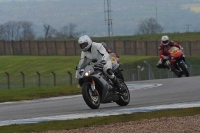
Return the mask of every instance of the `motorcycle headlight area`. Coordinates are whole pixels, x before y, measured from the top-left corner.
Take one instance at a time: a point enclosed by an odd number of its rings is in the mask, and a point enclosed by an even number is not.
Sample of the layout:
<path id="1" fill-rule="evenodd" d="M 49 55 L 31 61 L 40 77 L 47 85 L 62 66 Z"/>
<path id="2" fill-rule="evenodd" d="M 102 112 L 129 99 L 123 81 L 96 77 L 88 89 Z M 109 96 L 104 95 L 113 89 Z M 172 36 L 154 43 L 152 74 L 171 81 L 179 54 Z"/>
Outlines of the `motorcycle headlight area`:
<path id="1" fill-rule="evenodd" d="M 88 72 L 85 72 L 85 76 L 89 76 L 90 75 L 90 71 L 86 71 Z"/>

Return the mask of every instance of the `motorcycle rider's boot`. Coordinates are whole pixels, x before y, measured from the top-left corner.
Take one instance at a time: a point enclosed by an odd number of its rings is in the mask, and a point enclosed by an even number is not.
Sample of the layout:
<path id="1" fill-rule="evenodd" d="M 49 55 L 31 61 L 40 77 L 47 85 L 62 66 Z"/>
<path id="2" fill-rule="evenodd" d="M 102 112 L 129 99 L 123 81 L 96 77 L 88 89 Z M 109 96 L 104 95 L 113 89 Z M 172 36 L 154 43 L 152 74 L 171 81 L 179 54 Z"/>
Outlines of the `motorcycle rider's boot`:
<path id="1" fill-rule="evenodd" d="M 123 93 L 125 91 L 121 84 L 120 83 L 115 76 L 114 79 L 112 79 L 113 84 L 116 86 L 117 90 L 119 93 Z M 117 91 L 115 90 L 114 90 L 115 92 Z"/>
<path id="2" fill-rule="evenodd" d="M 117 94 L 118 93 L 123 93 L 124 91 L 122 86 L 115 75 L 114 74 L 112 70 L 110 69 L 108 69 L 107 72 L 110 76 L 109 78 L 112 82 L 114 84 L 114 88 L 117 88 L 117 90 L 112 90 L 115 91 L 113 92 Z"/>

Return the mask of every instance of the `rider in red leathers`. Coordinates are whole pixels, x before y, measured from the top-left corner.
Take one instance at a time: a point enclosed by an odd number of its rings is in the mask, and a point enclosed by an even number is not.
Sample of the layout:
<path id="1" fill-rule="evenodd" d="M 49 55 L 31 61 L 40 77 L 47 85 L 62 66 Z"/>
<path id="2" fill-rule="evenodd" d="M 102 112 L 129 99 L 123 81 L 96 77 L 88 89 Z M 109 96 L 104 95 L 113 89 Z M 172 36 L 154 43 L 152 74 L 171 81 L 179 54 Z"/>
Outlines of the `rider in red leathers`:
<path id="1" fill-rule="evenodd" d="M 159 60 L 157 64 L 157 67 L 160 68 L 169 68 L 171 72 L 172 71 L 174 70 L 174 62 L 170 62 L 171 65 L 170 66 L 166 66 L 165 63 L 168 59 L 169 61 L 169 55 L 168 51 L 171 47 L 175 46 L 179 48 L 179 49 L 183 49 L 180 44 L 174 42 L 169 40 L 169 38 L 167 35 L 163 36 L 162 35 L 161 42 L 159 48 L 160 59 Z"/>

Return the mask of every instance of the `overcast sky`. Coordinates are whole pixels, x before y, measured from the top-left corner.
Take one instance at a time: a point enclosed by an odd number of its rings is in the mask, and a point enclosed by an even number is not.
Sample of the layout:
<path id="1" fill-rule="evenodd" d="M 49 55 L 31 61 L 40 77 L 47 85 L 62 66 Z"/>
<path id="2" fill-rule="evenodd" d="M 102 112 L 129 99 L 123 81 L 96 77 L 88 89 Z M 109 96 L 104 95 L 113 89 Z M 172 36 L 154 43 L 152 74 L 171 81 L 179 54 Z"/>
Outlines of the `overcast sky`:
<path id="1" fill-rule="evenodd" d="M 67 24 L 72 23 L 77 24 L 77 31 L 84 31 L 88 34 L 92 36 L 103 36 L 107 35 L 107 24 L 105 23 L 104 8 L 104 0 L 0 0 L 0 24 L 10 21 L 17 21 L 24 20 L 33 22 L 38 33 L 42 33 L 43 31 L 42 27 L 44 23 L 49 24 L 58 29 Z M 195 9 L 199 7 L 200 12 L 200 0 L 135 0 L 111 0 L 112 17 L 113 21 L 113 35 L 132 35 L 137 27 L 139 22 L 143 19 L 157 16 L 158 22 L 163 26 L 165 32 L 175 32 L 179 31 L 181 32 L 186 31 L 187 26 L 186 25 L 190 24 L 191 31 L 199 30 L 199 24 L 200 14 L 192 11 L 190 7 L 194 5 L 197 5 Z M 183 4 L 186 7 L 183 10 Z M 156 12 L 156 7 L 157 9 L 157 15 Z"/>

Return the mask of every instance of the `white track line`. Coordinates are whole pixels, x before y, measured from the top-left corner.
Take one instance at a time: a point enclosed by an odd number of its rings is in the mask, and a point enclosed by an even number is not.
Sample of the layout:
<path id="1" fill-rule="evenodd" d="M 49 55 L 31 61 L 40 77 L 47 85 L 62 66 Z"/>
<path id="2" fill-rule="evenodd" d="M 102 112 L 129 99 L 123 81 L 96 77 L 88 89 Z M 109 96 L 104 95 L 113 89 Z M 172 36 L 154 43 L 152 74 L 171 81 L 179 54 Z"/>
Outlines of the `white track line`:
<path id="1" fill-rule="evenodd" d="M 158 110 L 174 109 L 185 108 L 196 107 L 200 107 L 200 101 L 196 102 L 185 103 L 175 104 L 164 105 L 152 106 L 147 107 L 133 108 L 125 109 L 111 110 L 103 111 L 90 113 L 72 114 L 64 115 L 52 116 L 44 117 L 40 117 L 27 119 L 9 120 L 4 121 L 0 121 L 0 126 L 2 126 L 14 124 L 22 124 L 33 123 L 44 122 L 56 120 L 68 120 L 84 118 L 94 117 L 107 116 L 113 115 L 128 114 L 139 112 L 150 112 Z"/>

